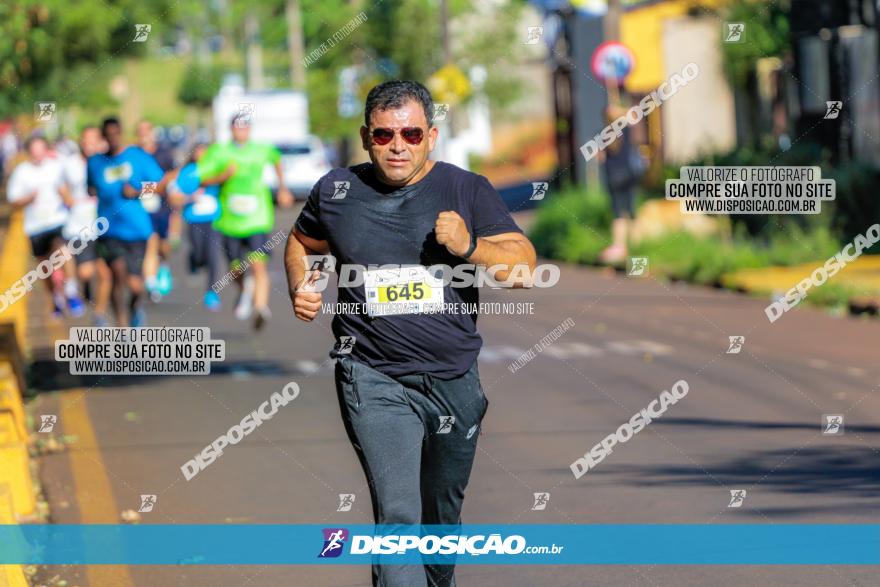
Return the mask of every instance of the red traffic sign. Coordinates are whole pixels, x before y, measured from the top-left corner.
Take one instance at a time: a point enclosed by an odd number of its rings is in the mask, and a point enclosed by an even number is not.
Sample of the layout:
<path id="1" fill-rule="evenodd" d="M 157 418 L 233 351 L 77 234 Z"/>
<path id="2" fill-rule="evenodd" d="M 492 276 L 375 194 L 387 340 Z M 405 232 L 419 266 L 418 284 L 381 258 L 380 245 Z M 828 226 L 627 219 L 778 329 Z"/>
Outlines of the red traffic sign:
<path id="1" fill-rule="evenodd" d="M 635 57 L 631 49 L 618 41 L 609 41 L 598 45 L 591 58 L 591 71 L 596 78 L 603 82 L 615 81 L 620 84 L 630 74 L 635 64 Z"/>

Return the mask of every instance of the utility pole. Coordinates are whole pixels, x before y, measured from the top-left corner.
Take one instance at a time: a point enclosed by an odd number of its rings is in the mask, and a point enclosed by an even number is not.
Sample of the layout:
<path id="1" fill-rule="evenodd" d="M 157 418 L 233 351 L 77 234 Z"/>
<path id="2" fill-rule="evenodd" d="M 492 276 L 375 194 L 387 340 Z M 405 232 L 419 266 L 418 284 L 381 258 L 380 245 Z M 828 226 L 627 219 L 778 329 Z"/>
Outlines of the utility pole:
<path id="1" fill-rule="evenodd" d="M 619 41 L 620 37 L 620 22 L 622 10 L 621 4 L 621 0 L 608 0 L 607 12 L 603 22 L 603 32 L 605 41 Z M 608 100 L 609 104 L 620 102 L 619 81 L 614 78 L 605 79 L 605 83 L 608 94 Z"/>
<path id="2" fill-rule="evenodd" d="M 442 44 L 444 60 L 444 65 L 452 63 L 450 43 L 448 27 L 448 5 L 447 0 L 440 0 L 440 9 Z"/>
<path id="3" fill-rule="evenodd" d="M 607 5 L 607 12 L 604 21 L 604 33 L 605 41 L 618 41 L 620 37 L 620 22 L 622 11 L 621 0 L 608 0 Z"/>
<path id="4" fill-rule="evenodd" d="M 287 25 L 287 39 L 289 59 L 290 80 L 292 89 L 306 91 L 306 81 L 305 66 L 303 62 L 305 56 L 300 0 L 287 0 L 285 8 Z"/>
<path id="5" fill-rule="evenodd" d="M 200 34 L 198 39 L 195 43 L 196 61 L 202 72 L 207 72 L 211 65 L 211 55 L 209 43 L 209 38 L 207 34 Z M 191 125 L 198 129 L 203 128 L 203 116 L 206 112 L 206 109 L 199 106 L 188 109 L 190 113 L 194 113 L 195 120 L 190 119 Z M 205 31 L 209 30 L 209 16 L 207 10 L 199 13 L 197 20 L 198 31 Z"/>
<path id="6" fill-rule="evenodd" d="M 572 76 L 573 53 L 571 39 L 574 15 L 570 8 L 567 10 L 560 10 L 558 14 L 562 23 L 562 28 L 549 52 L 549 58 L 552 70 L 552 85 L 556 120 L 555 129 L 559 172 L 556 176 L 565 183 L 577 183 L 575 156 L 576 158 L 575 137 L 576 128 L 574 116 L 575 100 Z"/>
<path id="7" fill-rule="evenodd" d="M 449 19 L 447 0 L 440 0 L 440 9 L 441 41 L 443 53 L 444 66 L 452 64 L 452 57 L 448 23 Z M 448 154 L 449 144 L 454 137 L 454 115 L 453 108 L 450 107 L 446 115 L 446 124 L 447 134 L 446 143 L 441 152 Z"/>
<path id="8" fill-rule="evenodd" d="M 263 90 L 265 85 L 263 75 L 262 60 L 262 50 L 260 38 L 260 28 L 259 21 L 254 11 L 250 9 L 245 18 L 245 33 L 246 53 L 248 90 Z"/>

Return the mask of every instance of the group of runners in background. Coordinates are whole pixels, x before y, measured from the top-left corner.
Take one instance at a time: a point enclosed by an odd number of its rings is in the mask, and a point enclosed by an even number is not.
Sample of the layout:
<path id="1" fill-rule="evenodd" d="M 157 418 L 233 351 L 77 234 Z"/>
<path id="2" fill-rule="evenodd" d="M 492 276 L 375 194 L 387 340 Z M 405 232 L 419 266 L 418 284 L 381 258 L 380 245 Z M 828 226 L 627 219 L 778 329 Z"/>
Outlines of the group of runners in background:
<path id="1" fill-rule="evenodd" d="M 51 295 L 54 318 L 83 316 L 90 304 L 95 325 L 137 326 L 146 326 L 146 297 L 157 303 L 174 289 L 169 260 L 173 243 L 178 242 L 186 224 L 190 274 L 206 269 L 208 283 L 201 303 L 211 312 L 222 309 L 218 283 L 224 273 L 220 250 L 224 250 L 239 290 L 234 315 L 241 320 L 253 319 L 254 328 L 261 329 L 271 316 L 268 305 L 270 285 L 267 263 L 271 248 L 266 246 L 274 226 L 273 196 L 263 179 L 265 165 L 273 164 L 278 175 L 277 204 L 289 208 L 294 199 L 285 186 L 279 151 L 273 146 L 251 141 L 249 119 L 240 115 L 231 120 L 232 141 L 225 144 L 195 144 L 183 165 L 177 166 L 171 149 L 158 143 L 152 123 L 142 120 L 136 127 L 137 145 L 125 142 L 120 120 L 107 117 L 100 126 L 83 128 L 77 147 L 63 140 L 51 145 L 43 135 L 35 134 L 25 142 L 23 160 L 10 171 L 5 197 L 14 207 L 23 209 L 25 230 L 38 263 L 60 250 L 66 252 L 66 242 L 84 230 L 91 231 L 97 218 L 107 218 L 106 231 L 65 263 L 45 281 Z"/>

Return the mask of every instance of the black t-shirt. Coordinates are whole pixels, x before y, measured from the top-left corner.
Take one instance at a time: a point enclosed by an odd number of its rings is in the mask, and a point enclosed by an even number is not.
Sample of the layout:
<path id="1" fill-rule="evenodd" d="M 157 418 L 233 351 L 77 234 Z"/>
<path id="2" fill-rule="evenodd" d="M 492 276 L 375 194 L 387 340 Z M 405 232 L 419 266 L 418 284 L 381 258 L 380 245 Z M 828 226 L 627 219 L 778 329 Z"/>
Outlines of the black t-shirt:
<path id="1" fill-rule="evenodd" d="M 520 231 L 498 193 L 484 177 L 443 162 L 435 162 L 428 174 L 415 184 L 401 188 L 386 185 L 376 179 L 371 163 L 333 170 L 316 183 L 296 223 L 296 229 L 310 238 L 327 241 L 337 264 L 354 264 L 365 267 L 388 264 L 454 267 L 467 262 L 449 253 L 445 247 L 436 242 L 433 229 L 440 211 L 456 211 L 464 220 L 470 234 L 482 237 Z M 412 314 L 371 317 L 364 312 L 335 314 L 332 327 L 335 336 L 355 336 L 352 357 L 392 377 L 418 373 L 429 373 L 443 380 L 459 376 L 471 368 L 483 342 L 476 329 L 476 313 L 451 312 Z M 445 285 L 443 303 L 478 304 L 477 288 Z M 338 301 L 362 307 L 366 304 L 365 286 L 339 287 Z M 349 182 L 343 198 L 337 189 L 338 182 Z"/>

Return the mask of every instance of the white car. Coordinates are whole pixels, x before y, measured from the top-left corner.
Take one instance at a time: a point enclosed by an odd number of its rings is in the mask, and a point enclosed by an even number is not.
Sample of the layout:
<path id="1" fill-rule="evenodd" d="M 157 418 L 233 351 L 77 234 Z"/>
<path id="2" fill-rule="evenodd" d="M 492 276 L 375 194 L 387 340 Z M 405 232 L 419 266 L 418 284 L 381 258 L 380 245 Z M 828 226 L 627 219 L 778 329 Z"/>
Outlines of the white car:
<path id="1" fill-rule="evenodd" d="M 316 182 L 331 169 L 330 163 L 323 145 L 319 138 L 310 134 L 307 142 L 300 143 L 276 145 L 281 153 L 281 164 L 286 186 L 297 198 L 305 199 Z M 277 190 L 278 182 L 274 167 L 270 165 L 264 171 L 264 180 L 273 192 Z"/>

